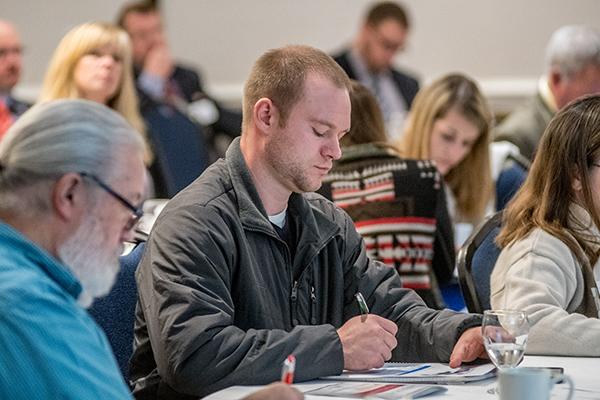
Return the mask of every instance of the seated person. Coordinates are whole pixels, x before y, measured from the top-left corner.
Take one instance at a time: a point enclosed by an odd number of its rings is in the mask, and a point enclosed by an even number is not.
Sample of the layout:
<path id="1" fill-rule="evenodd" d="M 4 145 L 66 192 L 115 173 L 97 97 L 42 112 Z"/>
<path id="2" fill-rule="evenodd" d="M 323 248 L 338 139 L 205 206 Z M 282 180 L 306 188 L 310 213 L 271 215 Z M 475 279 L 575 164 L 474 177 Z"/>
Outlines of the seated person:
<path id="1" fill-rule="evenodd" d="M 380 1 L 371 5 L 365 14 L 364 19 L 356 36 L 350 46 L 345 48 L 338 54 L 333 57 L 351 79 L 355 79 L 367 87 L 375 95 L 384 118 L 387 134 L 390 141 L 396 139 L 401 135 L 406 116 L 419 89 L 419 83 L 413 76 L 405 71 L 399 70 L 394 66 L 394 61 L 406 48 L 412 24 L 407 11 L 403 6 L 394 1 Z"/>
<path id="2" fill-rule="evenodd" d="M 376 99 L 367 88 L 357 81 L 353 81 L 350 93 L 351 107 L 351 130 L 341 139 L 342 157 L 335 162 L 330 172 L 323 180 L 323 185 L 318 192 L 333 201 L 351 216 L 366 243 L 368 256 L 393 266 L 400 274 L 403 287 L 414 289 L 431 308 L 445 308 L 439 286 L 448 283 L 453 275 L 455 255 L 452 227 L 447 212 L 443 183 L 438 172 L 432 163 L 419 160 L 402 159 L 394 148 L 387 144 L 383 118 Z"/>
<path id="3" fill-rule="evenodd" d="M 165 109 L 166 104 L 174 105 L 176 109 L 193 121 L 204 126 L 199 134 L 210 132 L 221 135 L 220 139 L 231 139 L 239 135 L 241 127 L 241 116 L 239 112 L 226 108 L 207 95 L 203 87 L 200 74 L 195 70 L 177 63 L 172 56 L 164 28 L 163 19 L 159 9 L 154 2 L 141 0 L 127 3 L 121 9 L 117 18 L 119 25 L 130 35 L 133 46 L 134 73 L 136 78 L 136 85 L 141 102 L 141 111 L 145 115 L 155 110 L 161 110 L 166 119 L 169 116 Z M 210 148 L 213 159 L 221 155 L 217 141 L 210 143 L 216 137 L 206 135 L 210 145 L 218 148 Z"/>
<path id="4" fill-rule="evenodd" d="M 493 308 L 506 308 L 522 310 L 528 313 L 531 326 L 526 351 L 530 354 L 573 356 L 600 356 L 600 306 L 594 272 L 598 276 L 598 260 L 600 252 L 600 153 L 600 96 L 595 95 L 574 101 L 557 113 L 548 126 L 542 138 L 528 177 L 523 186 L 505 211 L 503 225 L 496 242 L 502 249 L 491 277 L 491 304 Z"/>
<path id="5" fill-rule="evenodd" d="M 454 222 L 462 222 L 477 223 L 483 219 L 486 207 L 492 199 L 492 182 L 488 148 L 492 115 L 483 96 L 474 82 L 465 76 L 457 74 L 450 74 L 436 80 L 419 92 L 416 97 L 404 134 L 398 143 L 399 150 L 404 157 L 433 160 L 447 184 L 448 208 Z"/>
<path id="6" fill-rule="evenodd" d="M 120 373 L 106 337 L 85 310 L 95 298 L 108 294 L 119 268 L 118 257 L 122 249 L 122 242 L 132 238 L 133 223 L 137 219 L 136 206 L 142 200 L 145 176 L 143 160 L 144 144 L 140 135 L 131 128 L 123 118 L 103 105 L 83 100 L 61 100 L 42 104 L 29 110 L 11 127 L 0 145 L 0 349 L 0 399 L 82 399 L 86 398 L 131 399 L 129 390 Z M 118 198 L 104 187 L 105 183 L 122 197 Z"/>
<path id="7" fill-rule="evenodd" d="M 490 133 L 492 114 L 484 97 L 474 81 L 468 77 L 460 74 L 448 74 L 434 81 L 417 94 L 404 134 L 397 145 L 402 156 L 417 159 L 432 159 L 446 182 L 447 208 L 454 224 L 468 224 L 474 226 L 480 223 L 487 214 L 493 212 L 495 203 L 494 187 L 504 161 L 490 147 Z M 508 189 L 521 184 L 523 176 Z M 492 168 L 491 159 L 493 155 L 496 167 Z M 501 152 L 505 157 L 511 150 L 505 150 Z M 509 147 L 515 147 L 507 143 Z"/>
<path id="8" fill-rule="evenodd" d="M 122 377 L 105 335 L 85 310 L 94 299 L 108 293 L 119 270 L 118 257 L 122 250 L 122 242 L 133 239 L 133 229 L 141 213 L 138 206 L 143 199 L 145 172 L 143 160 L 145 146 L 140 135 L 117 113 L 95 102 L 80 100 L 57 100 L 38 105 L 24 114 L 10 129 L 0 145 L 0 349 L 0 399 L 131 399 L 131 392 Z M 253 395 L 251 399 L 299 399 L 302 395 L 288 386 L 275 385 Z"/>
<path id="9" fill-rule="evenodd" d="M 170 201 L 156 221 L 137 272 L 138 296 L 134 351 L 130 370 L 137 398 L 173 397 L 194 399 L 232 385 L 259 384 L 279 379 L 283 360 L 290 354 L 296 355 L 296 380 L 303 381 L 348 370 L 363 370 L 382 366 L 386 360 L 450 362 L 455 367 L 484 353 L 479 316 L 429 309 L 413 291 L 401 287 L 400 279 L 394 269 L 367 257 L 364 244 L 348 215 L 322 196 L 313 193 L 341 154 L 339 140 L 350 128 L 349 78 L 325 52 L 306 46 L 290 46 L 268 51 L 256 61 L 244 89 L 244 123 L 241 137 L 234 139 L 224 158 L 215 163 L 198 179 Z M 362 322 L 355 296 L 362 292 L 372 313 Z"/>
<path id="10" fill-rule="evenodd" d="M 128 35 L 121 28 L 102 22 L 89 22 L 74 27 L 63 37 L 54 52 L 47 69 L 39 98 L 39 102 L 66 98 L 91 100 L 107 106 L 121 114 L 146 143 L 144 161 L 150 167 L 153 157 L 150 144 L 145 134 L 145 126 L 138 110 L 138 100 L 135 91 L 131 69 L 132 65 L 131 46 Z"/>
<path id="11" fill-rule="evenodd" d="M 11 22 L 0 19 L 0 140 L 17 118 L 29 108 L 29 104 L 23 102 L 16 99 L 12 94 L 12 90 L 18 83 L 21 77 L 22 55 L 23 50 L 19 35 L 16 28 Z"/>
<path id="12" fill-rule="evenodd" d="M 600 30 L 591 26 L 579 25 L 567 25 L 559 28 L 552 35 L 547 45 L 545 53 L 545 73 L 539 80 L 536 93 L 523 104 L 510 113 L 495 129 L 495 141 L 508 141 L 518 146 L 520 153 L 529 160 L 533 160 L 540 139 L 547 125 L 556 112 L 573 100 L 583 95 L 600 93 Z"/>

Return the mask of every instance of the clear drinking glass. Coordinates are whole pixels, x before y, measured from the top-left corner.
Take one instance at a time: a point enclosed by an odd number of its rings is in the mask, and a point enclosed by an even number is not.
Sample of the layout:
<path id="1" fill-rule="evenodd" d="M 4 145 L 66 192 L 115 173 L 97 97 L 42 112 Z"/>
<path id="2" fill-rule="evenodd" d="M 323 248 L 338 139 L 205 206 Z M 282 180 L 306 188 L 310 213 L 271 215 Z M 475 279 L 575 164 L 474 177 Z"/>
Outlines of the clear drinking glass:
<path id="1" fill-rule="evenodd" d="M 482 324 L 482 332 L 485 348 L 491 360 L 496 367 L 500 369 L 516 367 L 522 361 L 530 327 L 526 312 L 515 310 L 488 310 L 484 312 Z"/>
<path id="2" fill-rule="evenodd" d="M 482 322 L 482 333 L 485 347 L 490 359 L 498 369 L 514 368 L 522 361 L 524 354 L 530 325 L 526 313 L 522 311 L 514 310 L 486 310 L 484 314 Z M 497 387 L 486 391 L 490 394 L 498 394 Z"/>

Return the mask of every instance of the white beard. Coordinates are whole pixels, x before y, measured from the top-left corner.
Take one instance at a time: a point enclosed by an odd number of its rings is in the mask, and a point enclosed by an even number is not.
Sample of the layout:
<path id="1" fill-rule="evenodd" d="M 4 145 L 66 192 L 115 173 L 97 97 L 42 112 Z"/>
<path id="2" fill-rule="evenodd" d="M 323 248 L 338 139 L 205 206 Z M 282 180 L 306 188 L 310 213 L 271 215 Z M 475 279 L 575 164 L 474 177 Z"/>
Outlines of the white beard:
<path id="1" fill-rule="evenodd" d="M 95 216 L 89 215 L 83 222 L 77 230 L 63 245 L 58 252 L 60 258 L 81 283 L 83 289 L 78 299 L 78 303 L 86 309 L 93 303 L 94 299 L 108 294 L 113 285 L 120 268 L 118 257 L 122 250 L 122 246 L 111 252 L 107 247 L 107 241 L 101 225 Z"/>

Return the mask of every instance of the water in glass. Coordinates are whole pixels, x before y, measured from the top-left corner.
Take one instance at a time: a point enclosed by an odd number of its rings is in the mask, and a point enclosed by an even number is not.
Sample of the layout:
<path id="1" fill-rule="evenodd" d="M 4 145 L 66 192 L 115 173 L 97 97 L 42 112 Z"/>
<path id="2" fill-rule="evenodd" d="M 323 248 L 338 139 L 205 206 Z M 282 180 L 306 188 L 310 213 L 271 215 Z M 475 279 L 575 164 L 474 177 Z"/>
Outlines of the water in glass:
<path id="1" fill-rule="evenodd" d="M 511 368 L 515 367 L 522 361 L 525 350 L 529 328 L 529 324 L 527 316 L 524 312 L 515 310 L 489 310 L 484 312 L 482 324 L 482 333 L 486 350 L 491 360 L 497 368 Z"/>

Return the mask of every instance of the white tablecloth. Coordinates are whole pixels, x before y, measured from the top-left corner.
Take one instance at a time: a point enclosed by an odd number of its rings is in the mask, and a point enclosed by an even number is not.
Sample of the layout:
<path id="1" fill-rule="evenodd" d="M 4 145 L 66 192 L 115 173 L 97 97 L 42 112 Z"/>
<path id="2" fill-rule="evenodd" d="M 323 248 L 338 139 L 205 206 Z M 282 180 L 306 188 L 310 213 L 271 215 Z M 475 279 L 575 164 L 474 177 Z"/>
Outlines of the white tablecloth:
<path id="1" fill-rule="evenodd" d="M 535 367 L 563 367 L 565 374 L 569 375 L 574 381 L 576 389 L 574 398 L 579 400 L 600 399 L 600 358 L 554 357 L 526 356 L 521 366 Z M 488 389 L 495 387 L 496 383 L 494 379 L 462 385 L 449 385 L 446 394 L 427 396 L 426 399 L 443 399 L 484 400 L 488 399 L 492 400 L 498 397 L 487 393 Z M 215 393 L 206 398 L 210 400 L 229 400 L 240 399 L 263 386 L 236 386 Z M 311 381 L 306 383 L 296 384 L 295 387 L 304 392 L 323 386 L 327 382 L 319 381 Z M 552 393 L 552 399 L 566 399 L 567 389 L 566 384 L 557 385 Z M 313 396 L 307 395 L 306 400 L 332 399 L 332 397 Z"/>

